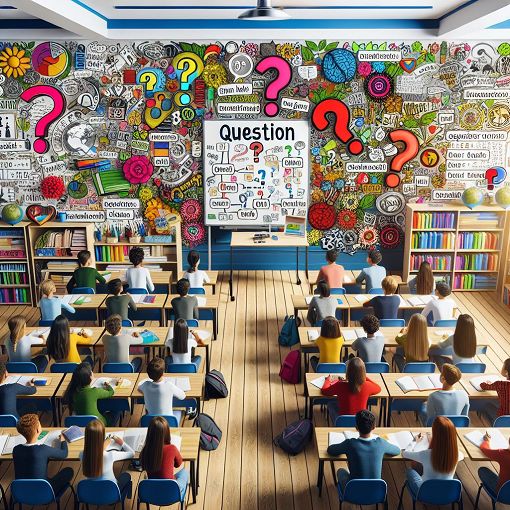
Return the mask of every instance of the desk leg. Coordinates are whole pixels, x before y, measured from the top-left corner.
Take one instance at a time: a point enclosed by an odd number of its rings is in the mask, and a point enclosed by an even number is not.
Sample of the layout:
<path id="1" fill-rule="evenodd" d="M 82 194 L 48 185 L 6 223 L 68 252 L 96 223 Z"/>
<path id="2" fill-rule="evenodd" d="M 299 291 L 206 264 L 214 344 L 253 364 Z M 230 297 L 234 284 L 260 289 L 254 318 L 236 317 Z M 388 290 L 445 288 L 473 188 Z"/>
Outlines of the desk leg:
<path id="1" fill-rule="evenodd" d="M 53 397 L 51 398 L 52 408 L 52 415 L 53 425 L 54 427 L 58 427 L 59 423 L 58 418 L 57 406 L 57 402 L 55 397 Z"/>
<path id="2" fill-rule="evenodd" d="M 209 349 L 209 345 L 208 343 L 205 347 L 206 351 L 206 372 L 209 372 L 210 370 L 210 364 Z"/>
<path id="3" fill-rule="evenodd" d="M 324 474 L 324 462 L 323 460 L 319 460 L 317 486 L 319 490 L 319 497 L 321 497 L 322 493 L 322 485 Z"/>
<path id="4" fill-rule="evenodd" d="M 218 318 L 217 316 L 218 312 L 218 308 L 214 308 L 216 309 L 213 309 L 213 336 L 214 340 L 217 340 L 218 328 Z"/>
<path id="5" fill-rule="evenodd" d="M 196 503 L 197 488 L 196 479 L 196 472 L 195 461 L 191 459 L 190 464 L 190 482 L 193 500 L 193 503 Z"/>
<path id="6" fill-rule="evenodd" d="M 387 412 L 386 427 L 390 427 L 391 425 L 391 407 L 392 399 L 393 398 L 389 397 L 387 403 Z"/>
<path id="7" fill-rule="evenodd" d="M 216 294 L 216 285 L 212 285 L 212 293 L 213 295 Z"/>
<path id="8" fill-rule="evenodd" d="M 230 247 L 230 267 L 229 286 L 230 300 L 233 301 L 235 300 L 235 296 L 233 294 L 233 249 L 231 245 Z"/>
<path id="9" fill-rule="evenodd" d="M 308 245 L 306 245 L 305 250 L 305 273 L 307 280 L 308 282 L 309 280 L 309 268 L 308 270 L 309 262 L 309 252 Z"/>
<path id="10" fill-rule="evenodd" d="M 301 281 L 299 275 L 299 247 L 296 247 L 296 283 L 297 285 L 301 285 Z"/>
<path id="11" fill-rule="evenodd" d="M 197 456 L 196 469 L 196 486 L 197 488 L 196 491 L 198 495 L 198 489 L 200 486 L 199 479 L 199 475 L 200 457 L 200 448 L 199 448 Z"/>

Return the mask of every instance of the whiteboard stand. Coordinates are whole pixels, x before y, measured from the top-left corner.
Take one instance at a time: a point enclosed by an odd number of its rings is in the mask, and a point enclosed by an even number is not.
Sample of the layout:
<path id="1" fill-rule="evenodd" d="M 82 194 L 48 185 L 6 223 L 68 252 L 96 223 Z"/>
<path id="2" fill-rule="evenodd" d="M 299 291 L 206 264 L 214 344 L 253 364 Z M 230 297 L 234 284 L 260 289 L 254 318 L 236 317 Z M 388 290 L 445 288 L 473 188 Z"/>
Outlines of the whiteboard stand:
<path id="1" fill-rule="evenodd" d="M 208 268 L 210 272 L 212 269 L 212 247 L 211 232 L 211 228 L 212 227 L 208 226 Z"/>

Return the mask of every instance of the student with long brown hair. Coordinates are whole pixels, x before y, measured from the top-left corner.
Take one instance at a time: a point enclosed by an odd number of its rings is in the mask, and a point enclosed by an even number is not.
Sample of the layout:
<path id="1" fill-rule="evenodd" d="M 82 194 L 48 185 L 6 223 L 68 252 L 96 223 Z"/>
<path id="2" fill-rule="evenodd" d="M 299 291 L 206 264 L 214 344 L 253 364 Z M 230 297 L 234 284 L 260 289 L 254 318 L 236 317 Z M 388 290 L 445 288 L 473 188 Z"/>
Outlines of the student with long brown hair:
<path id="1" fill-rule="evenodd" d="M 338 415 L 355 415 L 357 412 L 367 408 L 368 400 L 370 396 L 377 394 L 381 391 L 380 386 L 366 376 L 366 371 L 364 362 L 358 357 L 353 357 L 347 363 L 346 374 L 345 378 L 340 377 L 336 378 L 331 376 L 327 377 L 321 390 L 324 395 L 331 396 L 337 396 L 337 400 L 329 403 L 328 408 L 329 415 L 333 423 Z"/>
<path id="2" fill-rule="evenodd" d="M 402 329 L 400 333 L 396 336 L 396 341 L 400 347 L 397 350 L 394 356 L 394 362 L 401 371 L 407 362 L 425 362 L 429 360 L 429 344 L 427 325 L 427 320 L 423 315 L 415 314 L 410 319 L 408 327 Z"/>
<path id="3" fill-rule="evenodd" d="M 419 465 L 407 470 L 407 480 L 408 486 L 411 492 L 416 495 L 423 481 L 438 479 L 446 480 L 453 479 L 458 462 L 464 459 L 464 455 L 458 450 L 457 435 L 455 427 L 449 419 L 443 416 L 437 416 L 432 425 L 432 436 L 430 440 L 429 448 L 421 451 L 404 450 L 402 456 L 413 461 Z M 416 442 L 429 441 L 428 435 L 419 435 Z"/>
<path id="4" fill-rule="evenodd" d="M 331 316 L 325 317 L 321 326 L 320 336 L 315 340 L 315 344 L 319 351 L 319 357 L 315 356 L 311 356 L 310 363 L 314 371 L 319 363 L 339 363 L 344 340 L 341 334 L 339 322 L 335 317 Z"/>
<path id="5" fill-rule="evenodd" d="M 429 262 L 423 261 L 420 265 L 418 272 L 415 278 L 411 279 L 408 283 L 410 293 L 414 294 L 423 295 L 430 295 L 434 294 L 435 285 L 435 281 L 431 266 Z"/>
<path id="6" fill-rule="evenodd" d="M 148 428 L 145 443 L 140 455 L 140 459 L 142 467 L 147 473 L 148 478 L 163 479 L 174 479 L 178 483 L 182 498 L 185 494 L 189 476 L 188 472 L 184 468 L 175 473 L 173 468 L 177 468 L 183 465 L 183 459 L 177 447 L 171 444 L 171 437 L 170 428 L 166 419 L 160 416 L 156 416 L 151 421 Z"/>
<path id="7" fill-rule="evenodd" d="M 118 479 L 115 476 L 113 468 L 115 462 L 130 459 L 134 457 L 134 450 L 120 438 L 116 436 L 109 436 L 105 438 L 105 428 L 102 422 L 98 420 L 93 420 L 87 424 L 85 428 L 84 449 L 80 456 L 82 463 L 83 475 L 87 478 L 101 480 L 110 480 L 118 484 L 121 494 L 127 493 L 130 499 L 132 486 L 130 474 L 124 471 L 120 475 Z"/>

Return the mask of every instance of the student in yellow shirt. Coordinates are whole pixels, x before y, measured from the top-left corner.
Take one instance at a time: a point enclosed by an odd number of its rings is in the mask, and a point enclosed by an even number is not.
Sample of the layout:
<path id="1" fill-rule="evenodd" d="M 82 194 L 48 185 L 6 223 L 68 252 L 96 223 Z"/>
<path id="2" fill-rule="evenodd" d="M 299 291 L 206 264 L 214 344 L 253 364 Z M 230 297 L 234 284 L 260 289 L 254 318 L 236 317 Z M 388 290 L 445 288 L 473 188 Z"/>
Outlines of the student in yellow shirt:
<path id="1" fill-rule="evenodd" d="M 320 335 L 315 342 L 319 350 L 319 357 L 313 356 L 310 360 L 311 365 L 315 371 L 318 363 L 339 363 L 344 340 L 341 334 L 338 320 L 335 317 L 329 316 L 324 318 L 321 328 Z"/>
<path id="2" fill-rule="evenodd" d="M 82 363 L 78 349 L 78 344 L 92 344 L 92 338 L 87 337 L 86 332 L 83 330 L 78 333 L 71 333 L 68 320 L 65 316 L 59 314 L 53 322 L 47 340 L 47 350 L 48 356 L 56 362 L 63 362 Z M 85 361 L 89 363 L 93 366 L 92 358 L 89 355 Z"/>

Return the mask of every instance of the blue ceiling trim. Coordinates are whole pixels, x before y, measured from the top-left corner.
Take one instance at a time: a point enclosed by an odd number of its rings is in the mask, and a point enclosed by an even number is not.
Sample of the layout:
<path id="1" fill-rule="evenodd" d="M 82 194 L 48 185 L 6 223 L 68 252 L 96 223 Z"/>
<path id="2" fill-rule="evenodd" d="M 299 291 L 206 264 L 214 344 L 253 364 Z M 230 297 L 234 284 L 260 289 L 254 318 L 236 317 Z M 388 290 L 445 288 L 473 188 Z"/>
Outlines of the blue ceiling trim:
<path id="1" fill-rule="evenodd" d="M 361 6 L 309 6 L 303 7 L 289 6 L 285 6 L 283 10 L 368 10 L 426 10 L 433 9 L 433 6 L 414 5 L 406 6 L 389 6 L 367 5 Z M 209 5 L 197 6 L 156 6 L 154 5 L 150 6 L 136 5 L 132 6 L 128 5 L 116 5 L 113 9 L 120 10 L 232 10 L 249 9 L 255 7 L 252 5 L 226 6 L 213 6 Z"/>
<path id="2" fill-rule="evenodd" d="M 438 20 L 386 19 L 294 19 L 279 21 L 254 21 L 235 19 L 108 19 L 108 29 L 239 29 L 257 28 L 264 29 L 270 28 L 277 29 L 431 29 L 438 28 L 439 24 Z"/>
<path id="3" fill-rule="evenodd" d="M 439 22 L 445 19 L 459 11 L 477 2 L 479 0 L 468 0 L 463 4 L 448 12 L 439 18 Z"/>
<path id="4" fill-rule="evenodd" d="M 70 0 L 74 3 L 85 9 L 100 18 L 104 21 L 108 22 L 108 18 L 96 10 L 91 7 L 80 0 Z"/>
<path id="5" fill-rule="evenodd" d="M 0 19 L 0 30 L 16 29 L 58 29 L 59 27 L 46 21 L 35 18 L 30 19 Z"/>
<path id="6" fill-rule="evenodd" d="M 505 20 L 507 21 L 504 21 L 488 27 L 486 28 L 493 29 L 509 29 L 510 27 L 510 20 Z"/>

